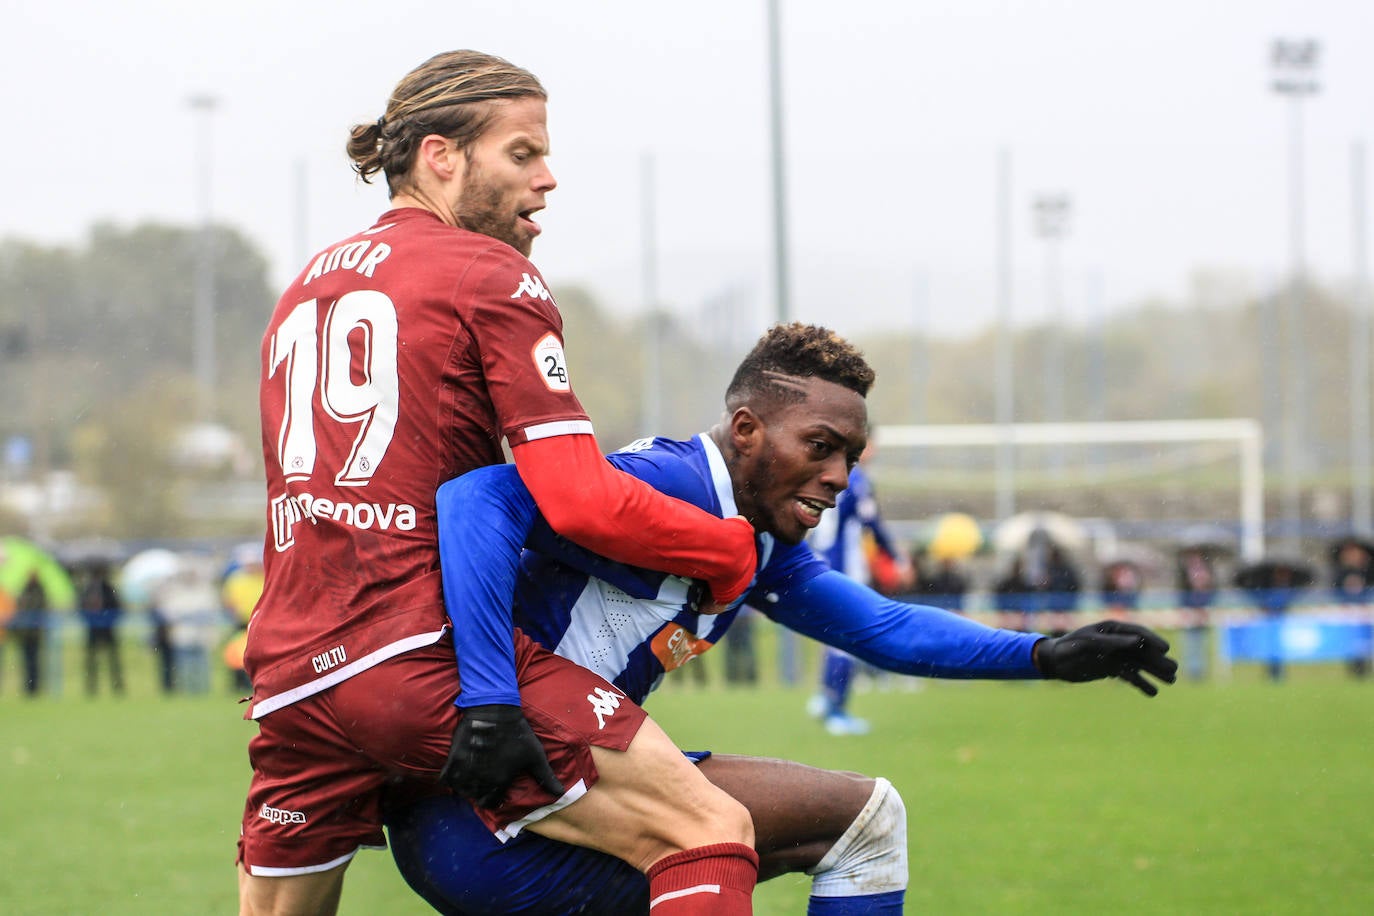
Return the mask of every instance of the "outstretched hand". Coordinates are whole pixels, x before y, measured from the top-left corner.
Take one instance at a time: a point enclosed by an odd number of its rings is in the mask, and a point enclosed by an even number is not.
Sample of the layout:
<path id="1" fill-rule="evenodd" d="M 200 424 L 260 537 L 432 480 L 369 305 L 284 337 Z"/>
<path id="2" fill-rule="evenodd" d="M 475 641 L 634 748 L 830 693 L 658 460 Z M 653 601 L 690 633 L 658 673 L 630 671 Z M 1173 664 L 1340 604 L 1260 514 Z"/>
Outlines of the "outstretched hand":
<path id="1" fill-rule="evenodd" d="M 1082 682 L 1112 677 L 1120 678 L 1150 697 L 1157 695 L 1158 687 L 1141 674 L 1146 673 L 1163 682 L 1173 684 L 1176 680 L 1178 661 L 1168 656 L 1169 644 L 1155 632 L 1140 625 L 1111 621 L 1101 621 L 1056 638 L 1047 638 L 1035 644 L 1034 659 L 1044 677 L 1073 682 Z"/>
<path id="2" fill-rule="evenodd" d="M 453 737 L 448 757 L 439 779 L 458 793 L 482 807 L 495 808 L 504 801 L 509 786 L 521 776 L 528 773 L 546 792 L 561 798 L 565 790 L 550 766 L 541 743 L 527 722 L 519 705 L 491 704 L 466 708 Z"/>

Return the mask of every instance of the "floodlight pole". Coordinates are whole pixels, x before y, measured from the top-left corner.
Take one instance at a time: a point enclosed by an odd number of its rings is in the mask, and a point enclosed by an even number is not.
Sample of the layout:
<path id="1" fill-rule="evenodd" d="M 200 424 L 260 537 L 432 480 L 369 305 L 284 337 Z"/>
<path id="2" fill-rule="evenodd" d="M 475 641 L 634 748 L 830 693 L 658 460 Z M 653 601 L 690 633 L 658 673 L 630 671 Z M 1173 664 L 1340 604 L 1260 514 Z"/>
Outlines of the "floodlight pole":
<path id="1" fill-rule="evenodd" d="M 995 511 L 998 519 L 1010 518 L 1015 512 L 1015 447 L 1012 430 L 1014 420 L 1012 310 L 1012 171 L 1010 150 L 1003 146 L 998 152 L 997 171 L 997 206 L 995 226 L 996 300 L 997 312 L 995 374 L 995 423 L 1000 432 L 995 455 Z"/>
<path id="2" fill-rule="evenodd" d="M 1304 203 L 1302 144 L 1302 100 L 1320 90 L 1315 75 L 1321 45 L 1314 39 L 1289 40 L 1275 39 L 1271 44 L 1272 91 L 1289 99 L 1289 210 L 1290 282 L 1285 326 L 1288 334 L 1289 369 L 1283 428 L 1283 511 L 1285 527 L 1290 538 L 1301 538 L 1302 520 L 1299 476 L 1304 469 L 1305 408 L 1308 392 L 1306 356 L 1301 325 L 1305 294 Z"/>
<path id="3" fill-rule="evenodd" d="M 206 94 L 199 94 L 188 98 L 188 106 L 198 115 L 197 146 L 197 173 L 199 225 L 195 266 L 193 315 L 193 364 L 198 386 L 199 417 L 202 422 L 212 421 L 215 408 L 215 342 L 214 243 L 212 225 L 212 120 L 219 103 L 216 97 Z"/>
<path id="4" fill-rule="evenodd" d="M 1061 422 L 1065 419 L 1064 312 L 1060 264 L 1061 242 L 1067 234 L 1071 208 L 1069 195 L 1062 193 L 1037 195 L 1033 203 L 1035 233 L 1045 244 L 1046 261 L 1045 276 L 1048 319 L 1046 329 L 1046 347 L 1043 366 L 1045 394 L 1044 416 L 1045 422 Z M 1051 453 L 1051 467 L 1056 474 L 1063 473 L 1064 457 L 1062 449 L 1054 448 Z"/>
<path id="5" fill-rule="evenodd" d="M 1371 448 L 1371 424 L 1370 365 L 1371 329 L 1366 224 L 1365 154 L 1363 141 L 1353 143 L 1351 158 L 1352 200 L 1352 240 L 1354 268 L 1354 286 L 1351 305 L 1352 316 L 1350 397 L 1352 521 L 1355 530 L 1366 535 L 1374 531 L 1374 502 L 1371 498 L 1371 467 L 1374 463 L 1374 452 Z"/>
<path id="6" fill-rule="evenodd" d="M 791 321 L 787 216 L 784 126 L 783 122 L 781 46 L 778 0 L 766 0 L 769 80 L 769 118 L 771 149 L 772 209 L 774 236 L 773 254 L 776 322 L 781 324 Z"/>
<path id="7" fill-rule="evenodd" d="M 655 158 L 652 152 L 645 151 L 641 160 L 641 228 L 642 292 L 645 327 L 645 333 L 641 434 L 647 436 L 658 435 L 662 427 L 662 397 L 661 374 L 662 352 L 659 307 L 656 181 Z"/>

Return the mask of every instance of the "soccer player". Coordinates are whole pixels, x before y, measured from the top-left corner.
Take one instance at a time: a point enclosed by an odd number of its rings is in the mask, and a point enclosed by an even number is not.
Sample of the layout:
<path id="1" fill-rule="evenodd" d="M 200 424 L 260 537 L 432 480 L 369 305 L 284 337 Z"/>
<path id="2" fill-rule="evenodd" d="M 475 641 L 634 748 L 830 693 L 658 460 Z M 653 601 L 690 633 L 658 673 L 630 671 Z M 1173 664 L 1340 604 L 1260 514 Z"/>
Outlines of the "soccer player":
<path id="1" fill-rule="evenodd" d="M 871 445 L 850 472 L 847 488 L 839 495 L 834 510 L 826 514 L 809 539 L 812 549 L 832 568 L 864 584 L 875 585 L 870 550 L 891 558 L 898 588 L 908 588 L 916 581 L 911 565 L 888 531 L 882 517 L 873 486 L 863 464 L 872 452 Z M 820 673 L 820 691 L 807 702 L 810 714 L 822 720 L 827 732 L 833 735 L 855 735 L 869 732 L 869 722 L 848 712 L 848 707 L 856 666 L 853 655 L 832 646 L 825 646 Z"/>
<path id="2" fill-rule="evenodd" d="M 558 701 L 610 687 L 603 679 L 518 637 L 503 648 L 515 665 L 530 711 L 470 689 L 456 709 L 460 682 L 441 590 L 434 493 L 440 481 L 502 460 L 504 438 L 519 476 L 554 530 L 576 542 L 619 559 L 705 580 L 716 599 L 735 600 L 754 575 L 753 531 L 744 519 L 724 519 L 668 497 L 606 463 L 573 390 L 555 300 L 528 256 L 541 227 L 533 219 L 556 184 L 547 162 L 546 92 L 532 73 L 474 50 L 438 54 L 399 81 L 381 119 L 353 127 L 347 149 L 362 180 L 383 173 L 393 205 L 372 226 L 321 251 L 286 290 L 271 317 L 262 344 L 261 417 L 269 503 L 263 590 L 248 631 L 244 662 L 254 690 L 246 716 L 259 726 L 248 747 L 252 770 L 237 856 L 242 914 L 336 912 L 345 868 L 359 848 L 385 846 L 379 806 L 384 785 L 401 778 L 460 780 L 473 759 L 504 781 L 531 772 L 526 790 L 495 801 L 483 814 L 496 829 L 548 805 L 556 808 L 530 829 L 612 853 L 649 872 L 652 885 L 672 890 L 710 881 L 723 887 L 713 912 L 747 913 L 757 864 L 747 812 L 699 773 L 635 704 L 623 704 L 611 715 Z M 665 906 L 665 913 L 702 913 L 689 902 Z M 561 752 L 547 760 L 540 738 Z"/>
<path id="3" fill-rule="evenodd" d="M 866 394 L 875 376 L 856 349 L 824 328 L 796 324 L 772 328 L 740 365 L 726 393 L 726 416 L 712 430 L 687 441 L 645 439 L 609 457 L 616 466 L 723 517 L 742 513 L 757 530 L 758 575 L 744 599 L 782 625 L 853 653 L 878 667 L 902 673 L 955 678 L 1057 678 L 1076 682 L 1118 676 L 1152 697 L 1158 689 L 1144 674 L 1173 683 L 1177 667 L 1162 639 L 1144 627 L 1105 621 L 1059 639 L 991 628 L 947 611 L 893 601 L 824 564 L 802 541 L 844 489 L 867 439 Z M 485 618 L 492 595 L 515 594 L 513 624 L 544 645 L 604 675 L 615 687 L 595 698 L 609 711 L 618 702 L 643 701 L 664 677 L 721 639 L 743 601 L 717 614 L 702 614 L 700 589 L 681 577 L 632 568 L 590 555 L 548 531 L 515 473 L 493 466 L 448 482 L 438 492 L 445 599 L 465 644 L 464 685 L 511 682 L 499 648 L 509 641 L 510 619 Z M 753 819 L 761 878 L 801 870 L 813 876 L 810 909 L 813 915 L 900 913 L 907 879 L 904 809 L 899 794 L 886 780 L 816 769 L 784 761 L 709 754 L 698 765 L 707 777 L 745 805 Z M 419 797 L 394 797 L 387 819 L 393 853 L 409 883 L 443 913 L 642 913 L 659 899 L 637 872 L 608 857 L 507 829 L 493 837 L 464 800 L 452 795 Z M 519 557 L 509 547 L 527 534 L 532 548 Z"/>

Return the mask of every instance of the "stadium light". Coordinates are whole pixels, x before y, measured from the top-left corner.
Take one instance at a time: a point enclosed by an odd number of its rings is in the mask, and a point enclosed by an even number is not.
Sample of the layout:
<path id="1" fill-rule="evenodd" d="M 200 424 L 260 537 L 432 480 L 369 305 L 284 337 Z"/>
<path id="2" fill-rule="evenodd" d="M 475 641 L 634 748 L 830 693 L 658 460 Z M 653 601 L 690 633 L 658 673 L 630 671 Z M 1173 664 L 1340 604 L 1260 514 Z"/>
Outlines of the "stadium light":
<path id="1" fill-rule="evenodd" d="M 1065 418 L 1064 320 L 1060 257 L 1061 245 L 1068 232 L 1072 208 L 1069 196 L 1061 192 L 1038 195 L 1033 202 L 1035 235 L 1045 243 L 1046 264 L 1045 268 L 1046 304 L 1048 315 L 1044 373 L 1045 398 L 1044 419 L 1048 422 L 1062 422 Z M 1056 447 L 1051 454 L 1052 469 L 1057 474 L 1063 474 L 1064 453 Z"/>
<path id="2" fill-rule="evenodd" d="M 208 94 L 196 94 L 187 100 L 198 121 L 196 149 L 199 227 L 195 271 L 193 314 L 193 368 L 197 379 L 201 421 L 212 421 L 215 407 L 215 346 L 214 243 L 212 229 L 212 118 L 220 103 L 216 97 Z"/>
<path id="3" fill-rule="evenodd" d="M 1287 319 L 1289 361 L 1282 433 L 1284 526 L 1291 537 L 1301 537 L 1301 513 L 1299 476 L 1304 466 L 1305 417 L 1303 409 L 1307 402 L 1308 388 L 1306 356 L 1301 325 L 1304 302 L 1305 270 L 1304 232 L 1304 193 L 1302 147 L 1302 101 L 1320 91 L 1316 73 L 1320 55 L 1320 44 L 1316 39 L 1274 39 L 1271 45 L 1272 92 L 1289 100 L 1289 215 L 1290 277 Z"/>

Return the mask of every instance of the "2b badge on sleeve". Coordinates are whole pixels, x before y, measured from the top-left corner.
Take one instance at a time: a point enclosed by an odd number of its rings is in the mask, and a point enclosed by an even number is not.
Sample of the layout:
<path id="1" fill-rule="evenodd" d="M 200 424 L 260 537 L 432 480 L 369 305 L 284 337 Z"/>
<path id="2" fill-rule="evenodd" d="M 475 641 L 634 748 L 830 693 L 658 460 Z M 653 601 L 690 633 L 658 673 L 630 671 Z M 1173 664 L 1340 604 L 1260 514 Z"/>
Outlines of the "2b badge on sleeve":
<path id="1" fill-rule="evenodd" d="M 545 384 L 551 391 L 564 392 L 570 391 L 570 385 L 565 354 L 560 340 L 551 332 L 540 339 L 532 351 L 535 363 Z"/>

